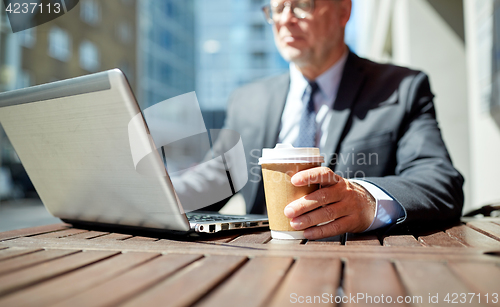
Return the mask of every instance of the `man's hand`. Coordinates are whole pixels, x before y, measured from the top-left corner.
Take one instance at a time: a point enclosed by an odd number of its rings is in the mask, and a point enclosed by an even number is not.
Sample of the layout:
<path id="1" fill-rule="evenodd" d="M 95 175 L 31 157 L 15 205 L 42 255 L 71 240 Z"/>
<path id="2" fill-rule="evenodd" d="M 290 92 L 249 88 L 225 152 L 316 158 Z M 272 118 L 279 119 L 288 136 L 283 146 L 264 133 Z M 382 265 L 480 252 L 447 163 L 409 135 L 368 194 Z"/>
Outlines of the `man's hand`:
<path id="1" fill-rule="evenodd" d="M 291 182 L 296 186 L 302 186 L 319 183 L 321 185 L 319 189 L 299 199 L 292 202 L 285 208 L 284 212 L 287 217 L 292 219 L 290 223 L 293 228 L 297 230 L 305 230 L 304 235 L 307 239 L 319 239 L 334 236 L 348 232 L 353 233 L 365 231 L 371 224 L 374 218 L 376 206 L 376 202 L 372 195 L 360 185 L 350 182 L 334 173 L 330 168 L 324 167 L 317 167 L 299 172 L 291 178 Z M 322 223 L 328 223 L 320 226 L 315 226 Z"/>

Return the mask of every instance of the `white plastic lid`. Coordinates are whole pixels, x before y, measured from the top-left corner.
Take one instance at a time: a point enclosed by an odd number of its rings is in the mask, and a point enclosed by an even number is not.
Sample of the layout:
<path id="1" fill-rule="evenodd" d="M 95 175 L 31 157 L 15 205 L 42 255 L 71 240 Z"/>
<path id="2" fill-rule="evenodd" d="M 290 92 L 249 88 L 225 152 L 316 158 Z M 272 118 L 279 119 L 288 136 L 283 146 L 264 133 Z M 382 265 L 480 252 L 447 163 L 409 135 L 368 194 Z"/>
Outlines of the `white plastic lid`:
<path id="1" fill-rule="evenodd" d="M 278 143 L 275 148 L 263 148 L 262 156 L 259 160 L 259 165 L 269 163 L 324 163 L 324 157 L 320 155 L 320 151 L 319 148 L 296 148 L 289 144 L 284 144 Z"/>

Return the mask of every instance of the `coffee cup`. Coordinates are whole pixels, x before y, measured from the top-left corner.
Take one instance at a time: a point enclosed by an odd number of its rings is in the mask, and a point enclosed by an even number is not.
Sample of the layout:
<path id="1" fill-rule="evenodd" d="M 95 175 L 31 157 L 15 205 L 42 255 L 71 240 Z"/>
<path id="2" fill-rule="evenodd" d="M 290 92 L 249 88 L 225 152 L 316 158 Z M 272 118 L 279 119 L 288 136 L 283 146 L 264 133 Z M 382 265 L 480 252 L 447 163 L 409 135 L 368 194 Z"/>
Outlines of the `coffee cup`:
<path id="1" fill-rule="evenodd" d="M 290 226 L 290 219 L 284 215 L 284 208 L 293 201 L 313 192 L 319 188 L 319 184 L 309 184 L 298 188 L 291 183 L 291 177 L 300 171 L 319 166 L 324 162 L 324 158 L 321 156 L 318 148 L 296 148 L 289 144 L 277 144 L 275 148 L 264 148 L 259 163 L 262 168 L 265 196 L 270 228 L 272 238 L 277 239 L 305 239 L 302 231 L 297 231 Z"/>

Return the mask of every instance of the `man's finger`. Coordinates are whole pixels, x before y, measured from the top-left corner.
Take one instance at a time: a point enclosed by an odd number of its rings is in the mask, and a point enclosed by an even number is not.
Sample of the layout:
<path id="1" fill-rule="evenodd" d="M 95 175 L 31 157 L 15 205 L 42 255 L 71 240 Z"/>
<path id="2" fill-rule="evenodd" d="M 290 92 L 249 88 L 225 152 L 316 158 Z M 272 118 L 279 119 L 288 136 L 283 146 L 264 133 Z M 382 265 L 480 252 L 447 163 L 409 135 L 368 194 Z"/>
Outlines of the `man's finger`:
<path id="1" fill-rule="evenodd" d="M 342 188 L 345 184 L 340 184 L 322 188 L 317 190 L 294 201 L 289 204 L 285 207 L 284 214 L 289 218 L 293 218 L 315 209 L 323 206 L 329 204 L 335 203 L 341 201 L 345 195 L 343 194 L 344 190 Z"/>
<path id="2" fill-rule="evenodd" d="M 346 216 L 335 220 L 327 224 L 313 227 L 309 228 L 304 231 L 304 237 L 309 240 L 314 240 L 338 235 L 343 234 L 350 231 L 350 227 L 353 223 L 354 218 L 351 216 Z"/>
<path id="3" fill-rule="evenodd" d="M 326 167 L 316 167 L 310 169 L 304 170 L 297 173 L 291 178 L 291 183 L 296 186 L 304 186 L 312 184 L 321 184 L 322 186 L 333 185 L 337 183 L 342 178 L 334 173 L 330 168 Z"/>
<path id="4" fill-rule="evenodd" d="M 298 230 L 302 230 L 306 228 L 337 219 L 341 218 L 348 215 L 351 210 L 347 203 L 343 202 L 337 202 L 339 203 L 330 204 L 318 209 L 292 219 L 290 224 L 294 229 Z"/>

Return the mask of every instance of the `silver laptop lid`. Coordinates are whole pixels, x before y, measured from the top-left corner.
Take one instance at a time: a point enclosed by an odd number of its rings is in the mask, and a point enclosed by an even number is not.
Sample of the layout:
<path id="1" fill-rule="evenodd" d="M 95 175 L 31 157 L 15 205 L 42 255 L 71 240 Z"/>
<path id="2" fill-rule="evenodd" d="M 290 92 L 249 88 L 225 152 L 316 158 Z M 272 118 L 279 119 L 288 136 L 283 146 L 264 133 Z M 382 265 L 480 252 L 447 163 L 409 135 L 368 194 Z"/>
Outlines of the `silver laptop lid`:
<path id="1" fill-rule="evenodd" d="M 158 176 L 146 176 L 137 172 L 134 166 L 130 142 L 130 130 L 139 125 L 133 136 L 150 150 L 157 153 L 148 134 L 143 132 L 148 131 L 143 119 L 138 122 L 136 115 L 141 113 L 126 79 L 120 70 L 116 69 L 95 74 L 9 92 L 0 94 L 0 121 L 47 210 L 53 215 L 62 219 L 184 231 L 189 231 L 189 224 L 178 203 L 170 180 L 158 154 L 152 157 Z M 129 124 L 134 117 L 133 125 Z"/>

